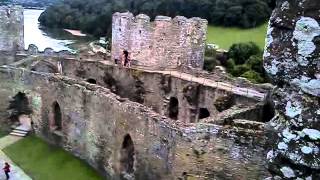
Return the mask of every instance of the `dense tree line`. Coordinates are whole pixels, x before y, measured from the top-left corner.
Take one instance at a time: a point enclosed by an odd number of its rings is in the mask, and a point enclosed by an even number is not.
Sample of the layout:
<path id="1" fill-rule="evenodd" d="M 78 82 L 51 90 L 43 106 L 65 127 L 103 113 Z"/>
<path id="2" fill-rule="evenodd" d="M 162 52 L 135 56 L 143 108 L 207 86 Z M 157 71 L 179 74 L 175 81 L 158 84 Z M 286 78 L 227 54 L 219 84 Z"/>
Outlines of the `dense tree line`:
<path id="1" fill-rule="evenodd" d="M 11 5 L 9 4 L 22 5 L 24 7 L 34 7 L 41 8 L 46 7 L 52 5 L 56 2 L 60 0 L 0 0 L 0 5 Z"/>
<path id="2" fill-rule="evenodd" d="M 129 11 L 135 14 L 144 13 L 154 18 L 157 15 L 164 15 L 173 17 L 177 15 L 182 15 L 188 17 L 200 17 L 208 19 L 209 22 L 216 25 L 227 26 L 236 26 L 246 28 L 254 27 L 263 23 L 270 17 L 271 10 L 274 6 L 274 0 L 92 0 L 88 1 L 78 0 L 62 0 L 47 8 L 47 10 L 40 16 L 39 20 L 41 24 L 48 27 L 67 28 L 79 29 L 85 32 L 98 36 L 102 36 L 110 33 L 111 19 L 112 14 L 117 11 Z"/>

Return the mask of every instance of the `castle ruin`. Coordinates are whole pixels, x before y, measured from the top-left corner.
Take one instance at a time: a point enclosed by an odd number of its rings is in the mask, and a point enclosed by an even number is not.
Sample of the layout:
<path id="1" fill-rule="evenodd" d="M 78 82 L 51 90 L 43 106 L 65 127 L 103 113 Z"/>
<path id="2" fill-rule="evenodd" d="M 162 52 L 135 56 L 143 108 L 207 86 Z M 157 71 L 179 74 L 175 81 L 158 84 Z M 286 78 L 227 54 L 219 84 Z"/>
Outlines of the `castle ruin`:
<path id="1" fill-rule="evenodd" d="M 50 49 L 44 52 L 38 52 L 35 46 L 14 53 L 14 62 L 1 60 L 4 66 L 0 66 L 0 123 L 9 126 L 14 123 L 5 118 L 8 114 L 7 109 L 11 98 L 20 92 L 25 94 L 33 111 L 30 115 L 36 135 L 50 143 L 59 146 L 84 160 L 108 179 L 165 179 L 263 179 L 271 176 L 265 167 L 268 158 L 270 162 L 276 164 L 271 172 L 279 179 L 286 178 L 289 167 L 297 176 L 302 168 L 302 177 L 317 177 L 317 155 L 315 150 L 301 158 L 316 157 L 306 165 L 289 159 L 296 144 L 306 143 L 305 146 L 315 147 L 318 143 L 314 136 L 309 137 L 307 127 L 318 130 L 316 110 L 318 106 L 314 91 L 308 83 L 304 84 L 304 91 L 298 93 L 294 86 L 288 86 L 281 82 L 281 75 L 290 73 L 279 73 L 274 76 L 279 86 L 284 88 L 276 91 L 278 114 L 269 122 L 274 115 L 268 102 L 269 93 L 273 87 L 265 85 L 256 85 L 233 78 L 218 72 L 211 74 L 201 71 L 204 50 L 206 21 L 196 18 L 187 19 L 182 17 L 171 19 L 167 17 L 157 17 L 154 23 L 150 23 L 150 18 L 144 15 L 133 16 L 129 13 L 116 13 L 113 17 L 113 34 L 112 57 L 106 59 L 97 57 L 93 60 L 62 52 L 54 52 Z M 301 121 L 301 127 L 307 141 L 297 141 L 293 146 L 287 144 L 289 152 L 276 149 L 288 141 L 281 137 L 269 139 L 278 139 L 273 150 L 268 153 L 265 148 L 271 145 L 267 141 L 268 124 L 280 124 L 289 127 L 281 129 L 280 135 L 291 138 L 300 134 L 285 114 L 286 110 L 297 118 L 300 112 L 306 115 L 294 120 Z M 268 37 L 270 44 L 265 54 L 267 73 L 280 72 L 290 62 L 282 62 L 278 47 L 285 49 L 286 44 L 282 44 L 282 31 L 271 30 Z M 133 68 L 123 68 L 112 63 L 122 54 L 123 49 L 129 50 L 134 61 Z M 182 73 L 179 68 L 197 69 L 194 74 Z M 271 20 L 270 29 L 284 26 Z M 303 7 L 313 7 L 317 1 L 311 1 L 308 6 L 302 3 Z M 313 32 L 318 32 L 317 28 L 305 26 Z M 317 56 L 311 53 L 307 60 Z M 282 28 L 290 34 L 290 28 Z M 310 109 L 304 108 L 300 111 L 302 104 Z M 304 121 L 305 117 L 313 121 Z M 291 94 L 295 96 L 284 97 Z M 295 79 L 290 77 L 285 80 Z"/>
<path id="2" fill-rule="evenodd" d="M 150 22 L 150 18 L 146 15 L 142 14 L 135 16 L 131 13 L 127 12 L 128 13 L 116 13 L 113 15 L 112 32 L 112 59 L 120 59 L 123 50 L 129 51 L 134 64 L 155 69 L 168 69 L 189 68 L 202 69 L 203 67 L 207 25 L 209 23 L 205 20 L 200 18 L 194 18 L 188 19 L 182 16 L 178 16 L 174 18 L 163 16 L 157 16 L 153 22 Z"/>

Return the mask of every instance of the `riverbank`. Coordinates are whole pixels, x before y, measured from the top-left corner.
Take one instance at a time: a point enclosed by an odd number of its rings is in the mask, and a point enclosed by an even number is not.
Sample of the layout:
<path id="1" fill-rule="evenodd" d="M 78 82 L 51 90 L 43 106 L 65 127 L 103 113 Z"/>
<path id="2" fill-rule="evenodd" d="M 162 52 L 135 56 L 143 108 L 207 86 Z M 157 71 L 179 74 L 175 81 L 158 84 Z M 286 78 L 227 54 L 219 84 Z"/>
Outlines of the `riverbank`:
<path id="1" fill-rule="evenodd" d="M 86 37 L 87 35 L 83 33 L 79 30 L 64 29 L 64 31 L 68 32 L 73 35 L 76 36 L 82 37 Z"/>

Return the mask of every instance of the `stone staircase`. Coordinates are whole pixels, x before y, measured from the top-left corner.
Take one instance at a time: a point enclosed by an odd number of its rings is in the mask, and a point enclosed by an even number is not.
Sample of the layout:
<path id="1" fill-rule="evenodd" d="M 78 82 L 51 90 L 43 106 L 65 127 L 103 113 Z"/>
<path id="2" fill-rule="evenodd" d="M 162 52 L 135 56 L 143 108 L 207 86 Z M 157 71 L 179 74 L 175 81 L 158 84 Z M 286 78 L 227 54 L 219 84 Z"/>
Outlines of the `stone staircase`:
<path id="1" fill-rule="evenodd" d="M 26 137 L 31 130 L 31 127 L 26 126 L 22 125 L 15 127 L 9 135 L 14 136 L 22 137 Z"/>

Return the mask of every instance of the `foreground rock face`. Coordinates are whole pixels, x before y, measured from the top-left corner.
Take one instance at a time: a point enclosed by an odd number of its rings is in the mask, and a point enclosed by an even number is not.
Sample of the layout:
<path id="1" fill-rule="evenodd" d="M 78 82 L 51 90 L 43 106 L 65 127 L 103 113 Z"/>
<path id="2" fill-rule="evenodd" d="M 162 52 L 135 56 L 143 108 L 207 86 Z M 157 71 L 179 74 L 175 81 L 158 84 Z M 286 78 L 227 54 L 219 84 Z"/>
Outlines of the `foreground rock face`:
<path id="1" fill-rule="evenodd" d="M 278 0 L 277 6 L 271 17 L 266 42 L 266 50 L 264 56 L 265 63 L 264 64 L 267 72 L 279 87 L 274 94 L 274 101 L 276 105 L 277 115 L 270 124 L 277 141 L 272 138 L 274 144 L 273 149 L 269 151 L 268 156 L 271 172 L 283 178 L 295 178 L 320 179 L 320 156 L 319 152 L 320 138 L 320 103 L 319 99 L 320 95 L 320 38 L 320 12 L 319 14 L 320 4 L 318 0 L 292 0 L 286 1 L 282 0 Z"/>

